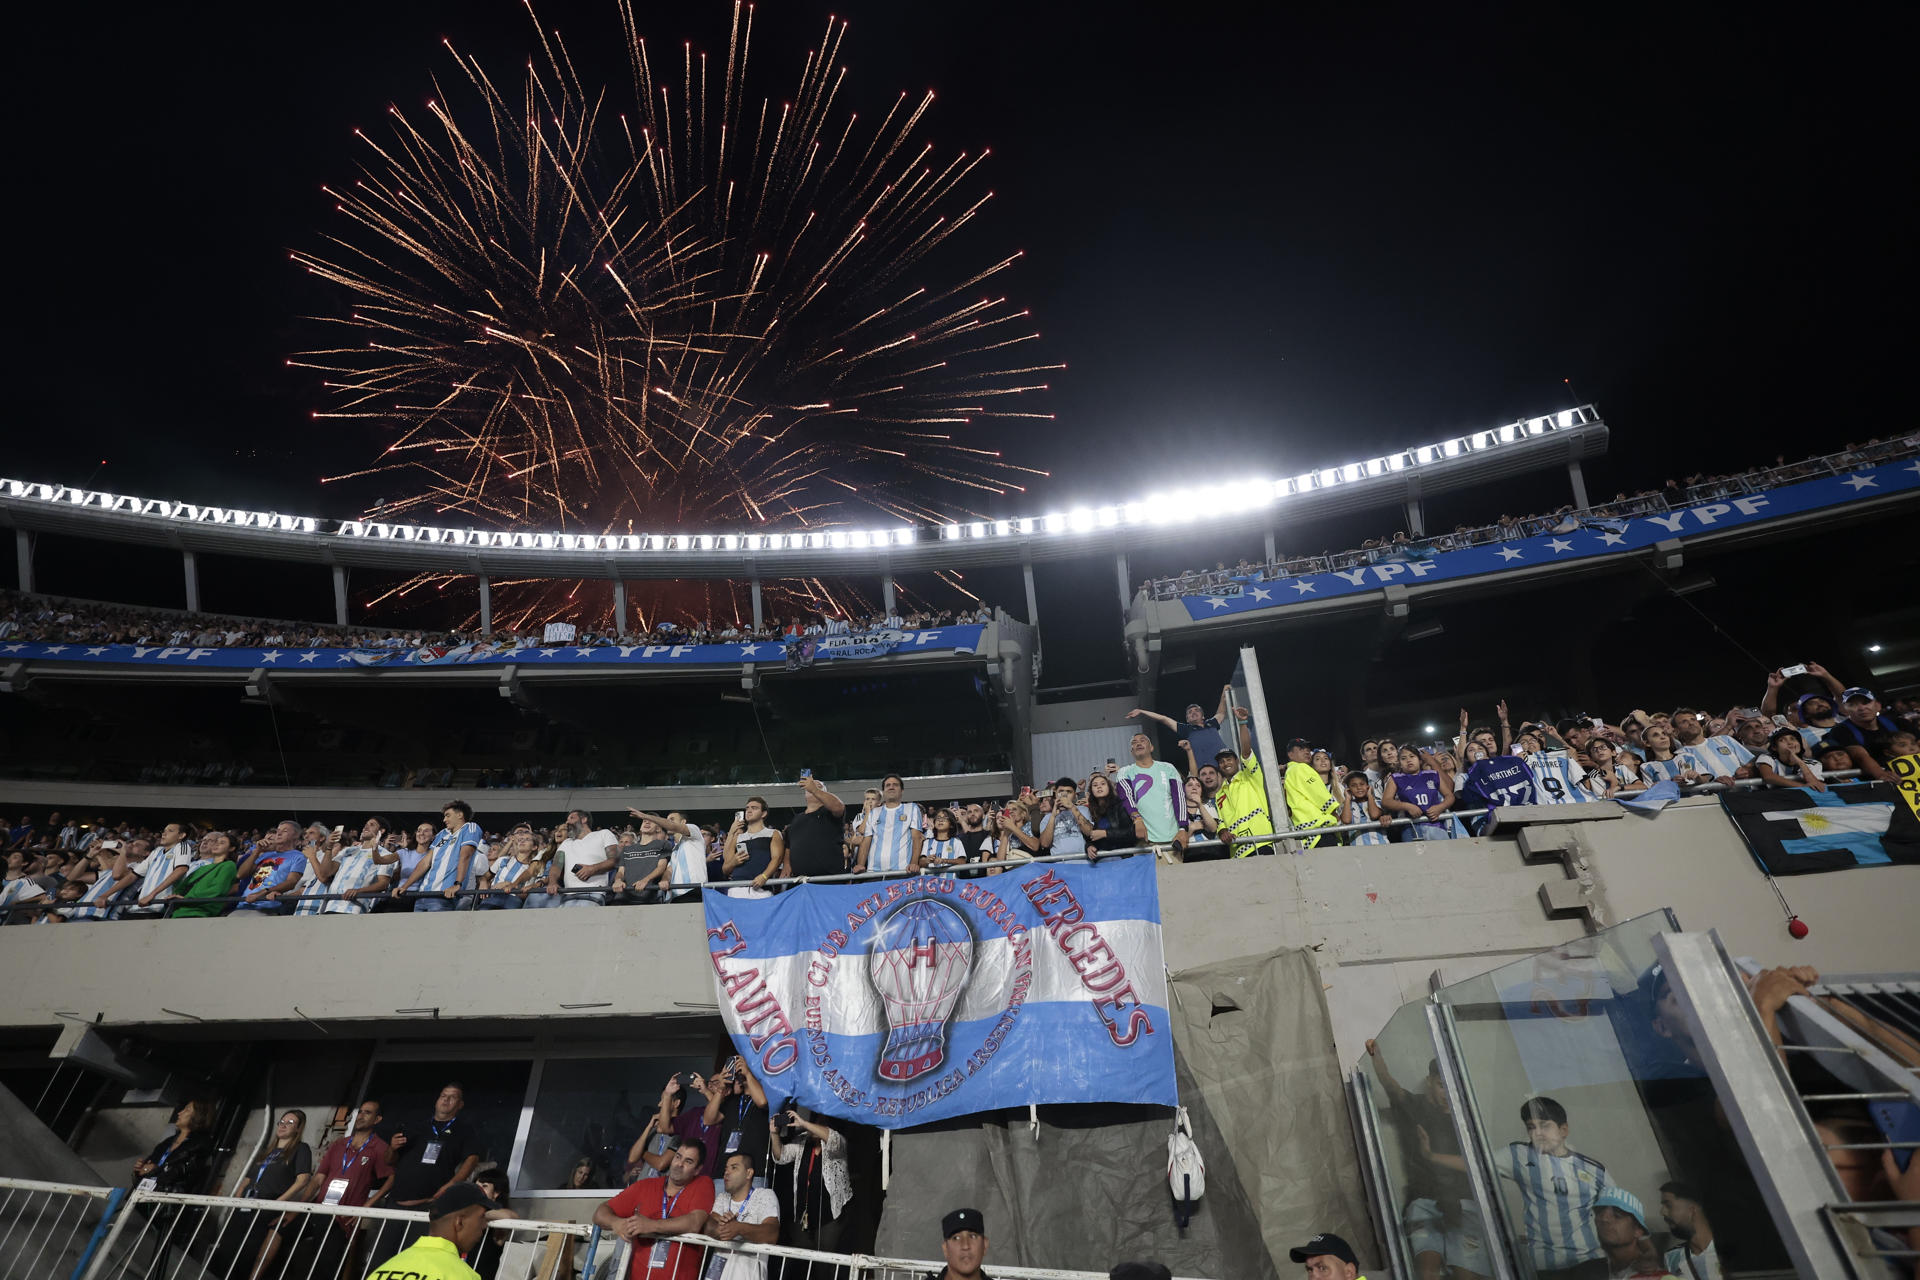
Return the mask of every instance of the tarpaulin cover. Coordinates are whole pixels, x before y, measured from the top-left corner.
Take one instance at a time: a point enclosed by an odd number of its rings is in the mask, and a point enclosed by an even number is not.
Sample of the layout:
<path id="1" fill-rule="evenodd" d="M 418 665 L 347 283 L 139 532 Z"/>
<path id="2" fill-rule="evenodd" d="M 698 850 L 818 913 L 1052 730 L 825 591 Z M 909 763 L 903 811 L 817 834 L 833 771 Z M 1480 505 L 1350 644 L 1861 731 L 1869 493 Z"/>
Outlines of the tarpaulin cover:
<path id="1" fill-rule="evenodd" d="M 1257 1280 L 1298 1274 L 1285 1252 L 1320 1231 L 1336 1231 L 1369 1253 L 1370 1229 L 1319 972 L 1309 952 L 1283 951 L 1204 966 L 1173 976 L 1172 996 L 1178 1082 L 1207 1166 L 1207 1192 L 1187 1229 L 1177 1228 L 1165 1171 L 1172 1112 L 1163 1108 L 1112 1106 L 1043 1106 L 1036 1136 L 1024 1111 L 1006 1111 L 893 1134 L 891 1179 L 876 1250 L 885 1256 L 925 1256 L 940 1245 L 939 1218 L 956 1206 L 982 1209 L 990 1242 L 988 1263 L 1102 1271 L 1123 1260 L 1158 1260 L 1181 1276 Z"/>

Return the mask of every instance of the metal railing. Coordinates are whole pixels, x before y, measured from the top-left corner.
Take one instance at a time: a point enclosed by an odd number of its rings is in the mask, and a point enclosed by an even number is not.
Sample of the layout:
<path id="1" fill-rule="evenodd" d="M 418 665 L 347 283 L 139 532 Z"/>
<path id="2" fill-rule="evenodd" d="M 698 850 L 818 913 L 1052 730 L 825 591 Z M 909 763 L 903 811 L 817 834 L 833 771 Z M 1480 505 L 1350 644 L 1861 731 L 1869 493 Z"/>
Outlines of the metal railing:
<path id="1" fill-rule="evenodd" d="M 103 1188 L 0 1177 L 0 1280 L 355 1280 L 419 1240 L 427 1223 L 424 1212 Z M 627 1275 L 635 1250 L 662 1251 L 662 1274 L 753 1280 L 777 1273 L 784 1280 L 915 1280 L 945 1265 L 935 1260 L 843 1254 L 689 1234 L 656 1240 L 643 1235 L 630 1242 L 593 1224 L 510 1218 L 490 1222 L 485 1239 L 465 1256 L 492 1280 L 616 1280 Z M 991 1265 L 992 1274 L 1011 1280 L 1102 1280 L 1107 1271 Z"/>
<path id="2" fill-rule="evenodd" d="M 97 1247 L 106 1223 L 114 1216 L 126 1194 L 124 1190 L 70 1183 L 0 1178 L 0 1280 L 36 1280 L 79 1273 Z"/>
<path id="3" fill-rule="evenodd" d="M 1671 512 L 1676 505 L 1683 507 L 1733 496 L 1745 496 L 1783 485 L 1900 458 L 1919 451 L 1910 437 L 1708 481 L 1682 489 L 1674 498 L 1652 491 L 1579 510 L 1569 507 L 1555 513 L 1424 536 L 1313 556 L 1284 557 L 1238 570 L 1197 571 L 1151 581 L 1151 598 L 1162 600 L 1205 594 L 1243 581 L 1281 581 L 1380 561 L 1418 546 L 1444 552 L 1554 532 L 1566 520 L 1605 520 Z"/>

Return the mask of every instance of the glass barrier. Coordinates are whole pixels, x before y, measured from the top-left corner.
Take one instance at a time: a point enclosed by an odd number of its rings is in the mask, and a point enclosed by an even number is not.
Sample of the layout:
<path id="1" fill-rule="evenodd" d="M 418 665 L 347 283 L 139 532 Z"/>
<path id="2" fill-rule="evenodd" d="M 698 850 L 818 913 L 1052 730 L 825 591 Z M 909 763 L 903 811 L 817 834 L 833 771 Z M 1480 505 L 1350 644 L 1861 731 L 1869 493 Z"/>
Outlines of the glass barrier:
<path id="1" fill-rule="evenodd" d="M 1504 1236 L 1516 1275 L 1552 1280 L 1648 1275 L 1791 1276 L 1790 1263 L 1657 963 L 1652 937 L 1678 928 L 1663 910 L 1445 988 L 1436 993 L 1445 1048 L 1459 1068 L 1466 1146 L 1491 1174 L 1490 1225 Z M 1398 1072 L 1416 1050 L 1410 1028 L 1390 1045 L 1381 1037 L 1381 1057 Z M 1427 1166 L 1448 1164 L 1430 1129 Z M 1466 1271 L 1447 1255 L 1455 1277 Z"/>
<path id="2" fill-rule="evenodd" d="M 1355 1069 L 1357 1104 L 1367 1109 L 1378 1138 L 1380 1162 L 1375 1168 L 1388 1221 L 1381 1223 L 1396 1258 L 1395 1272 L 1425 1280 L 1461 1280 L 1495 1273 L 1487 1254 L 1489 1231 L 1470 1184 L 1461 1137 L 1436 1056 L 1424 1002 L 1403 1006 L 1368 1046 L 1368 1054 Z"/>

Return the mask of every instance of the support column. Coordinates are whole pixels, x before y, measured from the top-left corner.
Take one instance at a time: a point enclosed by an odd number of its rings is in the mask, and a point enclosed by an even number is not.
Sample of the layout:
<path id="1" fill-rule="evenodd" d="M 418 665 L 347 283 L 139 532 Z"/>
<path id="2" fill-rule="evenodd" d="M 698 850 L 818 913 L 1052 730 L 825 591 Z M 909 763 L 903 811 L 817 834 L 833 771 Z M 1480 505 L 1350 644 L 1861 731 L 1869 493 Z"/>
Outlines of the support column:
<path id="1" fill-rule="evenodd" d="M 614 588 L 614 623 L 613 632 L 615 636 L 626 634 L 628 600 L 624 580 L 615 579 Z"/>
<path id="2" fill-rule="evenodd" d="M 1576 459 L 1568 462 L 1568 473 L 1572 489 L 1575 509 L 1584 513 L 1590 507 L 1580 462 Z"/>
<path id="3" fill-rule="evenodd" d="M 1123 551 L 1116 551 L 1116 562 L 1117 582 L 1123 620 L 1126 616 L 1131 606 L 1130 577 L 1127 557 Z"/>
<path id="4" fill-rule="evenodd" d="M 332 569 L 333 588 L 336 624 L 343 627 L 348 624 L 348 605 L 346 572 L 344 566 L 334 565 Z"/>
<path id="5" fill-rule="evenodd" d="M 883 575 L 881 585 L 884 615 L 892 616 L 895 610 L 895 592 L 893 582 L 889 573 Z"/>
<path id="6" fill-rule="evenodd" d="M 479 594 L 480 627 L 483 638 L 492 638 L 492 616 L 490 578 L 482 574 L 478 579 Z"/>
<path id="7" fill-rule="evenodd" d="M 186 601 L 186 609 L 190 612 L 199 612 L 201 608 L 199 586 L 195 553 L 189 550 L 182 551 Z"/>
<path id="8" fill-rule="evenodd" d="M 1415 537 L 1425 537 L 1424 512 L 1421 500 L 1417 497 L 1409 497 L 1404 503 L 1409 535 Z"/>
<path id="9" fill-rule="evenodd" d="M 1271 564 L 1278 560 L 1276 538 L 1275 531 L 1270 528 L 1265 531 L 1264 538 L 1264 548 L 1267 563 Z"/>
<path id="10" fill-rule="evenodd" d="M 1037 626 L 1037 598 L 1030 552 L 1023 551 L 1022 564 L 1027 612 L 1027 621 L 1030 626 Z"/>
<path id="11" fill-rule="evenodd" d="M 34 535 L 26 529 L 16 529 L 16 543 L 19 589 L 24 594 L 34 593 L 33 563 Z"/>
<path id="12" fill-rule="evenodd" d="M 753 628 L 757 631 L 763 627 L 763 605 L 761 581 L 757 575 L 751 579 L 751 599 Z"/>

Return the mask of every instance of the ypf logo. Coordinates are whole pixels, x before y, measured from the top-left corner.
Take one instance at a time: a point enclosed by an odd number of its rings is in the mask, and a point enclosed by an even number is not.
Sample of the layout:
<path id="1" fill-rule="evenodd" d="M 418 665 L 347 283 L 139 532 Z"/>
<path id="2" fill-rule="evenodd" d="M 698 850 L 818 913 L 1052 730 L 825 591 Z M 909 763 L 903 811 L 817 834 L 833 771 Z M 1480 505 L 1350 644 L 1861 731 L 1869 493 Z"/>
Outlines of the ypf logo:
<path id="1" fill-rule="evenodd" d="M 868 977 L 884 1008 L 887 1030 L 877 1069 L 881 1078 L 898 1083 L 908 1082 L 939 1068 L 947 1058 L 947 1029 L 973 975 L 975 944 L 971 929 L 957 910 L 941 901 L 921 898 L 901 905 L 879 922 L 868 958 Z"/>

